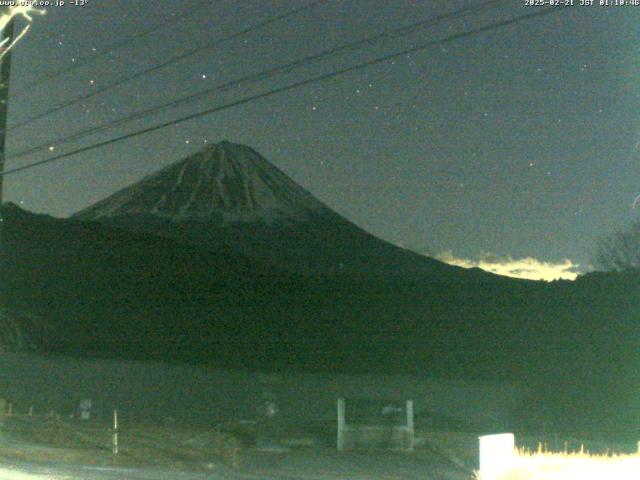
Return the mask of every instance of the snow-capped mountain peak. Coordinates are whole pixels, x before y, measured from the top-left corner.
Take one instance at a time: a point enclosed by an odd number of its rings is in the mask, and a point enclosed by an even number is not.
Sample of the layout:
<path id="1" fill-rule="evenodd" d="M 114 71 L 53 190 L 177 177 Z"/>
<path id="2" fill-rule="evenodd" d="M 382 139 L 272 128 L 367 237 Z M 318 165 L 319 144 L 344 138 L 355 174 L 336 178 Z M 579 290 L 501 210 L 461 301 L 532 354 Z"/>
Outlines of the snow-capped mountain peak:
<path id="1" fill-rule="evenodd" d="M 90 207 L 75 214 L 74 218 L 81 220 L 92 220 L 126 216 L 150 215 L 154 217 L 177 221 L 193 220 L 200 221 L 215 221 L 223 224 L 262 221 L 267 223 L 297 221 L 305 221 L 311 214 L 325 212 L 327 208 L 285 174 L 250 147 L 222 141 L 167 167 L 112 195 Z"/>

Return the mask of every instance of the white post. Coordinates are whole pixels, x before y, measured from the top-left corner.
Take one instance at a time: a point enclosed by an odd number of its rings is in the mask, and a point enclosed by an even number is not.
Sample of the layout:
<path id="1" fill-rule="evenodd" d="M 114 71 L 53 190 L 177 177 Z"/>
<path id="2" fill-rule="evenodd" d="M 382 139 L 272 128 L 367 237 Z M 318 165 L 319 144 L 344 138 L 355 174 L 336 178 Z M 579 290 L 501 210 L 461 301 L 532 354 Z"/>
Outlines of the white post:
<path id="1" fill-rule="evenodd" d="M 344 398 L 338 398 L 337 403 L 337 420 L 338 424 L 337 433 L 337 447 L 338 451 L 343 451 L 345 446 L 344 443 L 344 438 L 345 416 L 345 402 Z"/>
<path id="2" fill-rule="evenodd" d="M 117 410 L 114 410 L 113 423 L 112 445 L 112 453 L 114 454 L 118 454 L 118 423 Z"/>
<path id="3" fill-rule="evenodd" d="M 407 400 L 406 403 L 407 428 L 408 432 L 408 451 L 413 451 L 414 447 L 414 421 L 413 400 Z"/>
<path id="4" fill-rule="evenodd" d="M 479 437 L 480 461 L 480 480 L 494 480 L 499 478 L 510 470 L 513 464 L 515 445 L 514 435 L 511 433 L 504 434 L 488 435 Z"/>

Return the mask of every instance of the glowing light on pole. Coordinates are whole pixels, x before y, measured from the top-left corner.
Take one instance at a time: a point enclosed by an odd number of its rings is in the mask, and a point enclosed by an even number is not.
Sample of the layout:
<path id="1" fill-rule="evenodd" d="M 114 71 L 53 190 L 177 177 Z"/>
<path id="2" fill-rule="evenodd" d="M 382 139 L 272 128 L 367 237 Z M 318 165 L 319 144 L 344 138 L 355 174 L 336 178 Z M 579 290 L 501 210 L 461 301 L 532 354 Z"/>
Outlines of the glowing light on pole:
<path id="1" fill-rule="evenodd" d="M 0 7 L 0 173 L 4 171 L 5 155 L 6 129 L 7 112 L 11 61 L 9 55 L 12 49 L 24 36 L 28 31 L 31 25 L 33 19 L 31 15 L 34 14 L 43 15 L 46 11 L 26 5 L 10 6 Z M 14 31 L 15 21 L 12 21 L 18 16 L 24 18 L 27 22 L 18 35 L 14 37 Z M 3 177 L 0 175 L 0 204 L 2 203 L 3 197 Z"/>
<path id="2" fill-rule="evenodd" d="M 7 26 L 16 16 L 20 16 L 27 20 L 28 22 L 13 40 L 9 35 L 0 42 L 0 60 L 16 45 L 29 30 L 33 19 L 31 15 L 34 14 L 42 15 L 46 13 L 46 11 L 42 9 L 37 9 L 32 6 L 11 6 L 7 9 L 5 6 L 5 11 L 0 16 L 0 32 L 3 32 Z"/>

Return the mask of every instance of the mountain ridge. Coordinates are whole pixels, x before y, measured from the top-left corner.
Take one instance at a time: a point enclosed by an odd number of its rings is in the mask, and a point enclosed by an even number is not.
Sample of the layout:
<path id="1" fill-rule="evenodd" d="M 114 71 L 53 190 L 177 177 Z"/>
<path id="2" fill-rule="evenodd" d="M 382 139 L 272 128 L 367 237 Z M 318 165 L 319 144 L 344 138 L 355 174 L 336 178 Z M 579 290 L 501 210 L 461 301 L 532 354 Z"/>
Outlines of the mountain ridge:
<path id="1" fill-rule="evenodd" d="M 332 210 L 249 147 L 223 141 L 172 164 L 70 216 L 73 221 L 96 222 L 131 231 L 141 231 L 199 245 L 228 245 L 244 255 L 272 263 L 280 268 L 305 274 L 379 276 L 426 275 L 435 279 L 439 277 L 480 278 L 489 274 L 476 269 L 467 271 L 398 247 L 372 235 Z"/>

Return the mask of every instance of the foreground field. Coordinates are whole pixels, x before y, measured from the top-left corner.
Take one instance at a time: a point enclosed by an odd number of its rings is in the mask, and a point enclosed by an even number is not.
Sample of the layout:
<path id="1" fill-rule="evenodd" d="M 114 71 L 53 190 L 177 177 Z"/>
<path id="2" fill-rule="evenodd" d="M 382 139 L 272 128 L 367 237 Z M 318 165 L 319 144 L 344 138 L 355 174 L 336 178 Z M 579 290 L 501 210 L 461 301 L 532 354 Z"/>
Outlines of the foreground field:
<path id="1" fill-rule="evenodd" d="M 119 432 L 119 452 L 115 456 L 112 451 L 112 432 L 107 424 L 98 422 L 56 417 L 41 417 L 15 416 L 5 419 L 0 446 L 0 464 L 7 468 L 7 473 L 0 472 L 0 478 L 50 479 L 75 478 L 103 480 L 110 479 L 167 479 L 177 478 L 188 480 L 214 477 L 219 480 L 336 480 L 354 480 L 358 479 L 385 480 L 406 479 L 469 480 L 472 474 L 471 470 L 450 460 L 447 452 L 432 447 L 431 442 L 422 442 L 412 454 L 383 451 L 337 452 L 330 436 L 287 432 L 287 438 L 268 446 L 246 440 L 241 434 L 225 432 L 220 429 L 198 429 L 177 425 L 132 424 Z"/>
<path id="2" fill-rule="evenodd" d="M 379 450 L 369 451 L 338 452 L 334 446 L 335 436 L 332 430 L 309 432 L 280 432 L 281 438 L 271 442 L 257 441 L 245 432 L 219 427 L 190 427 L 176 423 L 164 425 L 128 421 L 118 432 L 118 454 L 113 453 L 113 430 L 108 423 L 50 416 L 17 415 L 3 419 L 0 447 L 0 479 L 45 480 L 82 478 L 88 480 L 132 479 L 167 480 L 171 479 L 196 480 L 214 477 L 218 480 L 354 480 L 358 479 L 383 480 L 472 480 L 598 480 L 602 479 L 633 480 L 640 478 L 640 454 L 590 455 L 584 452 L 566 453 L 533 452 L 522 449 L 511 450 L 508 470 L 485 477 L 473 472 L 478 466 L 478 436 L 472 433 L 427 431 L 418 432 L 416 450 L 410 454 Z"/>
<path id="3" fill-rule="evenodd" d="M 230 480 L 423 480 L 471 480 L 471 474 L 453 467 L 441 459 L 424 452 L 418 452 L 414 455 L 406 455 L 388 452 L 358 452 L 338 453 L 335 449 L 301 447 L 279 452 L 250 449 L 245 452 L 242 465 L 236 469 L 220 463 L 211 465 L 205 470 L 191 469 L 187 466 L 171 468 L 167 466 L 101 465 L 90 465 L 59 460 L 35 461 L 1 458 L 4 469 L 0 468 L 0 479 L 46 480 L 76 479 L 89 480 L 179 480 L 199 480 L 203 479 Z"/>

